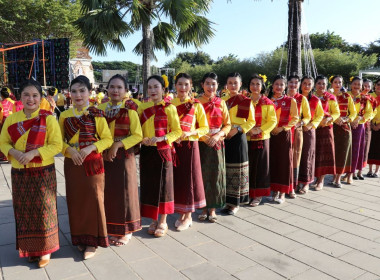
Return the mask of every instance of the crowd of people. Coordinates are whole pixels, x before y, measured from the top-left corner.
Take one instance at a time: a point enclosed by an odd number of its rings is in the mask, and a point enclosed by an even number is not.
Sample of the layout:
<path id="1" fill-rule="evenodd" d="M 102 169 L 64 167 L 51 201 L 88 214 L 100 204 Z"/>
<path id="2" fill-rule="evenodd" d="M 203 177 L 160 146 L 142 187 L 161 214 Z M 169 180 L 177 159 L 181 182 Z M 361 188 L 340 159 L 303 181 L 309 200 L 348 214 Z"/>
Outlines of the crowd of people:
<path id="1" fill-rule="evenodd" d="M 88 259 L 95 255 L 97 247 L 123 246 L 131 239 L 133 232 L 141 230 L 141 217 L 151 218 L 148 233 L 157 237 L 165 236 L 168 230 L 167 215 L 179 213 L 174 226 L 180 232 L 192 226 L 192 213 L 200 208 L 199 221 L 217 222 L 217 209 L 234 216 L 242 205 L 258 207 L 266 196 L 273 203 L 284 203 L 286 195 L 291 199 L 307 193 L 312 186 L 316 192 L 323 190 L 326 175 L 333 175 L 332 185 L 340 189 L 343 181 L 351 185 L 355 179 L 365 180 L 361 171 L 369 163 L 368 177 L 379 177 L 380 160 L 380 78 L 374 82 L 355 77 L 350 80 L 350 92 L 345 90 L 342 76 L 316 77 L 292 75 L 288 77 L 277 75 L 267 90 L 265 76 L 254 74 L 247 83 L 248 92 L 242 93 L 243 80 L 239 73 L 228 74 L 225 90 L 218 92 L 218 76 L 212 72 L 204 75 L 201 85 L 203 92 L 194 99 L 192 79 L 186 72 L 175 75 L 176 96 L 170 97 L 167 93 L 167 84 L 161 75 L 152 75 L 147 80 L 147 92 L 149 99 L 142 102 L 127 95 L 127 82 L 123 76 L 115 75 L 108 81 L 106 101 L 92 104 L 92 86 L 86 76 L 79 76 L 72 80 L 69 89 L 72 106 L 65 106 L 63 96 L 53 99 L 58 93 L 53 87 L 44 98 L 41 84 L 30 79 L 20 87 L 20 103 L 12 102 L 8 88 L 1 91 L 0 121 L 2 125 L 0 144 L 1 155 L 11 162 L 12 197 L 16 224 L 16 248 L 21 256 L 43 268 L 49 263 L 51 254 L 59 249 L 59 236 L 57 212 L 57 187 L 54 157 L 61 152 L 64 157 L 64 170 L 67 202 L 72 244 Z M 59 107 L 58 122 L 51 107 Z M 140 176 L 140 193 L 138 187 L 138 167 Z M 139 165 L 135 163 L 139 154 Z M 326 90 L 330 82 L 331 90 Z"/>

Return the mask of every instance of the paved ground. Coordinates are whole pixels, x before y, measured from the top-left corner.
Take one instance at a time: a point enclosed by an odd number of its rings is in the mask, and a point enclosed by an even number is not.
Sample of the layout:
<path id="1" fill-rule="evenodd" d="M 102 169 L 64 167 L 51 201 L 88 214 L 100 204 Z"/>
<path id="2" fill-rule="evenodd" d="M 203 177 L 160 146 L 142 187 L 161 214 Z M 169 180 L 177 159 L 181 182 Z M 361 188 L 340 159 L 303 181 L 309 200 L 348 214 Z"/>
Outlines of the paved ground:
<path id="1" fill-rule="evenodd" d="M 244 207 L 234 216 L 221 216 L 216 224 L 198 222 L 195 214 L 192 228 L 184 232 L 176 232 L 174 228 L 175 214 L 169 220 L 170 231 L 166 237 L 158 239 L 147 235 L 148 221 L 143 220 L 144 229 L 134 234 L 130 243 L 120 248 L 112 247 L 99 250 L 95 258 L 83 261 L 77 249 L 71 246 L 65 195 L 62 158 L 57 157 L 56 162 L 58 181 L 58 200 L 61 250 L 53 254 L 50 264 L 44 269 L 39 269 L 33 264 L 27 263 L 26 259 L 20 259 L 15 248 L 15 228 L 10 188 L 10 164 L 0 164 L 0 279 L 15 279 L 150 279 L 285 279 L 380 279 L 380 180 L 367 178 L 363 181 L 355 181 L 354 185 L 343 185 L 342 190 L 326 186 L 322 192 L 311 191 L 306 195 L 279 205 L 268 203 L 255 208 Z"/>

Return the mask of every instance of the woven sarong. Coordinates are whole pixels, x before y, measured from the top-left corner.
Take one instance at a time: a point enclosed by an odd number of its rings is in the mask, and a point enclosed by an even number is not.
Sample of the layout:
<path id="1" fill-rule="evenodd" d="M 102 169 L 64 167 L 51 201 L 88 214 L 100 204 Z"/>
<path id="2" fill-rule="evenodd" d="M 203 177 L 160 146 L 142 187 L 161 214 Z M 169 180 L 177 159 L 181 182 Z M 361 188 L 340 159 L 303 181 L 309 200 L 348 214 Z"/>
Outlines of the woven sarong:
<path id="1" fill-rule="evenodd" d="M 345 129 L 335 123 L 333 126 L 334 135 L 335 155 L 336 174 L 351 173 L 352 151 L 352 142 L 351 129 Z"/>
<path id="2" fill-rule="evenodd" d="M 269 157 L 270 140 L 266 139 L 265 140 L 251 141 L 248 142 L 249 168 L 249 197 L 253 198 L 270 195 L 270 180 Z"/>
<path id="3" fill-rule="evenodd" d="M 315 129 L 310 129 L 309 131 L 303 132 L 303 142 L 301 158 L 299 170 L 298 183 L 296 184 L 304 184 L 304 185 L 312 183 L 314 181 L 315 165 L 315 150 L 316 140 Z"/>
<path id="4" fill-rule="evenodd" d="M 368 160 L 368 156 L 370 147 L 372 131 L 370 126 L 370 122 L 365 124 L 365 147 L 363 163 L 363 168 L 366 167 Z"/>
<path id="5" fill-rule="evenodd" d="M 20 257 L 27 257 L 40 256 L 52 253 L 59 249 L 59 237 L 57 211 L 57 201 L 56 196 L 57 190 L 56 175 L 54 165 L 50 165 L 44 167 L 21 169 L 12 168 L 11 173 L 14 214 L 16 225 L 16 248 L 19 252 Z"/>
<path id="6" fill-rule="evenodd" d="M 225 139 L 226 163 L 226 204 L 235 207 L 245 203 L 249 203 L 249 171 L 248 148 L 246 134 L 237 132 L 231 139 Z"/>
<path id="7" fill-rule="evenodd" d="M 298 127 L 300 128 L 294 128 L 293 133 L 294 133 L 293 142 L 293 184 L 292 189 L 296 189 L 297 184 L 298 180 L 300 163 L 301 162 L 301 158 L 303 143 L 303 134 L 302 127 Z"/>
<path id="8" fill-rule="evenodd" d="M 326 127 L 320 127 L 316 129 L 316 145 L 315 168 L 315 176 L 318 177 L 328 174 L 336 174 L 335 163 L 335 150 L 333 128 L 327 125 Z"/>
<path id="9" fill-rule="evenodd" d="M 364 124 L 359 124 L 356 129 L 352 129 L 352 155 L 351 172 L 355 173 L 356 170 L 362 170 L 363 166 L 364 159 L 365 145 L 365 131 Z"/>
<path id="10" fill-rule="evenodd" d="M 379 146 L 380 140 L 380 130 L 378 131 L 376 131 L 372 130 L 372 134 L 370 148 L 368 158 L 368 164 L 373 164 L 380 165 L 380 144 Z"/>

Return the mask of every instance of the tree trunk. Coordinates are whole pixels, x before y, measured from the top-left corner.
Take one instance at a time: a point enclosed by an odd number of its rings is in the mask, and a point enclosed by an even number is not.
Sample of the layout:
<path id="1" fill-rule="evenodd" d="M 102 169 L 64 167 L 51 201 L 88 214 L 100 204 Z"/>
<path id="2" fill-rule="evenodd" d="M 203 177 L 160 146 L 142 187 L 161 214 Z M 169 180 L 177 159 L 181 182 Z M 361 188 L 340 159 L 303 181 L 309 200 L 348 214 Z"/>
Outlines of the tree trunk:
<path id="1" fill-rule="evenodd" d="M 288 54 L 287 75 L 297 74 L 300 78 L 302 75 L 301 52 L 301 14 L 302 4 L 303 0 L 289 0 L 288 7 Z"/>
<path id="2" fill-rule="evenodd" d="M 150 24 L 143 24 L 142 28 L 143 36 L 143 41 L 142 39 L 143 45 L 143 59 L 142 66 L 143 72 L 142 70 L 143 88 L 143 96 L 146 97 L 147 95 L 147 79 L 151 74 L 150 64 L 152 45 L 151 47 L 152 42 L 150 26 Z"/>

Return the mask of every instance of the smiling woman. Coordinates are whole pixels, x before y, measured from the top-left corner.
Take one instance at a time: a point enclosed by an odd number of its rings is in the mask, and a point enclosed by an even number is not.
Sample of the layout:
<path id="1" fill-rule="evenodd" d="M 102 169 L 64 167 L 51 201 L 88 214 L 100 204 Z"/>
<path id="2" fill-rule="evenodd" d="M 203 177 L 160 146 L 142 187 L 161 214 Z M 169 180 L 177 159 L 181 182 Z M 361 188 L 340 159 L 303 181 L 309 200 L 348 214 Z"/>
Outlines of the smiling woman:
<path id="1" fill-rule="evenodd" d="M 49 262 L 51 254 L 59 249 L 58 226 L 56 195 L 56 176 L 54 162 L 54 156 L 59 153 L 62 148 L 62 139 L 57 121 L 50 112 L 39 109 L 43 90 L 38 82 L 29 79 L 21 88 L 21 98 L 24 109 L 9 116 L 5 121 L 0 138 L 1 151 L 8 156 L 12 164 L 11 176 L 12 180 L 12 193 L 16 224 L 16 248 L 19 252 L 20 257 L 29 257 L 30 262 L 38 262 L 39 267 L 45 267 Z"/>

